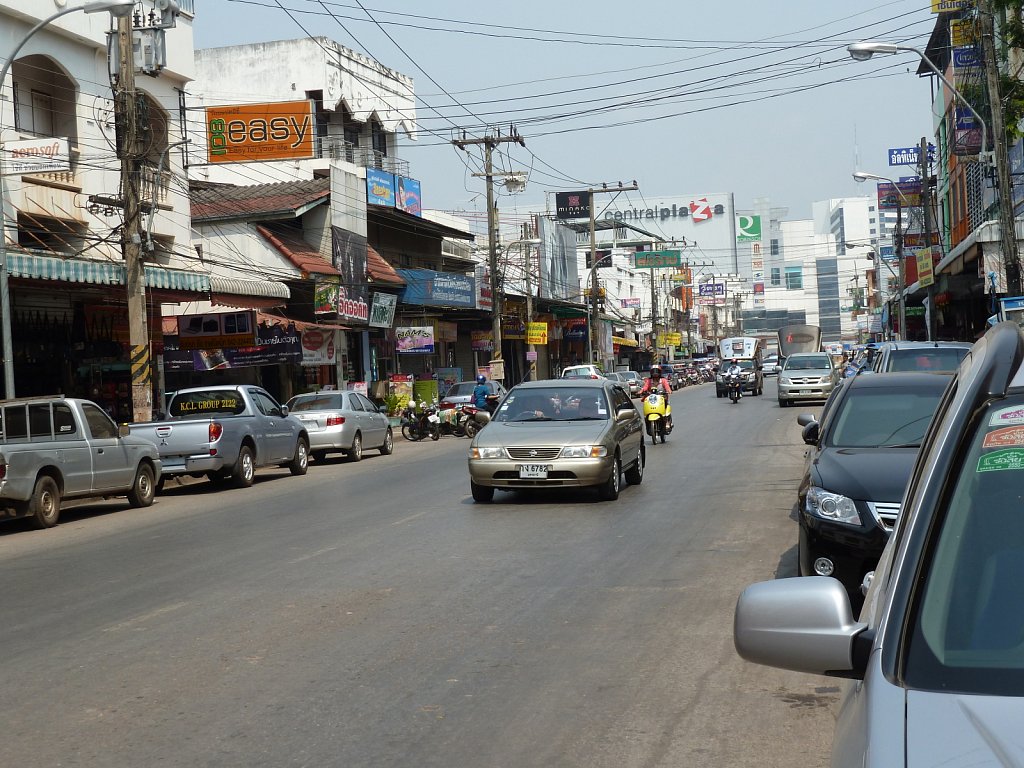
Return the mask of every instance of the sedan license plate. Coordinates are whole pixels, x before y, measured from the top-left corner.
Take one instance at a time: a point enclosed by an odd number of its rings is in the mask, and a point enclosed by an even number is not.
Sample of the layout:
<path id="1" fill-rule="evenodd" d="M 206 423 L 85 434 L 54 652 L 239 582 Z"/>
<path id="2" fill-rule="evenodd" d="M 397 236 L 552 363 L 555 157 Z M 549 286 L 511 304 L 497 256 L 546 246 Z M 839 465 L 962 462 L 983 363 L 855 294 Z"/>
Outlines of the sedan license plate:
<path id="1" fill-rule="evenodd" d="M 546 479 L 551 468 L 551 465 L 531 464 L 518 465 L 519 477 L 522 479 Z"/>

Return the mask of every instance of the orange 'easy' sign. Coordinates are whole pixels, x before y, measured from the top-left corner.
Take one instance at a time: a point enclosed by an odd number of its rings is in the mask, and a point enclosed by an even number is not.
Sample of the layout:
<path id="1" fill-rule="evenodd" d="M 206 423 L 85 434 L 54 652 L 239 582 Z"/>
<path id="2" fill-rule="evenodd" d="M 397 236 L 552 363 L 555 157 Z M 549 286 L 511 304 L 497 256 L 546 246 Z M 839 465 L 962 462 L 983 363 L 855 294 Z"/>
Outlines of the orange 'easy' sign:
<path id="1" fill-rule="evenodd" d="M 298 101 L 206 107 L 208 158 L 209 163 L 225 163 L 301 159 L 314 157 L 312 102 L 307 100 Z"/>

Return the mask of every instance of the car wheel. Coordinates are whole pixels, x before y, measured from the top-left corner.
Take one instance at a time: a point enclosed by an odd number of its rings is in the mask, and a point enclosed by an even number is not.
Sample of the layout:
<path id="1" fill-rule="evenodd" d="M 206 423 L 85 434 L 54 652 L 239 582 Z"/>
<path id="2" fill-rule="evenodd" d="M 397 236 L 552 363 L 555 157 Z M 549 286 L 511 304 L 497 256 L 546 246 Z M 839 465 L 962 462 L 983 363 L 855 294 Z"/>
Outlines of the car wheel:
<path id="1" fill-rule="evenodd" d="M 239 452 L 239 454 L 230 476 L 234 486 L 238 488 L 246 488 L 251 486 L 254 481 L 255 469 L 255 462 L 254 455 L 251 448 L 247 445 L 243 445 Z"/>
<path id="2" fill-rule="evenodd" d="M 788 404 L 786 400 L 780 398 L 778 401 L 780 409 L 781 408 L 786 408 Z"/>
<path id="3" fill-rule="evenodd" d="M 37 479 L 30 499 L 24 503 L 22 511 L 29 516 L 33 526 L 40 529 L 53 527 L 59 519 L 61 498 L 60 491 L 56 482 L 52 477 L 45 475 Z"/>
<path id="4" fill-rule="evenodd" d="M 480 503 L 488 503 L 493 500 L 494 492 L 494 487 L 482 486 L 471 481 L 471 491 L 474 501 Z"/>
<path id="5" fill-rule="evenodd" d="M 311 457 L 317 462 L 320 463 L 325 462 L 328 454 L 328 452 L 324 450 L 315 450 L 310 452 Z"/>
<path id="6" fill-rule="evenodd" d="M 347 459 L 351 462 L 359 462 L 362 458 L 362 440 L 361 435 L 358 431 L 354 437 L 351 447 L 347 450 Z"/>
<path id="7" fill-rule="evenodd" d="M 379 450 L 381 455 L 390 455 L 393 453 L 394 443 L 393 430 L 388 426 L 386 433 L 384 442 Z"/>
<path id="8" fill-rule="evenodd" d="M 613 465 L 611 473 L 607 481 L 599 487 L 599 495 L 602 500 L 609 501 L 613 501 L 618 498 L 621 487 L 620 483 L 621 479 L 621 461 L 617 454 L 613 461 Z"/>
<path id="9" fill-rule="evenodd" d="M 153 467 L 148 464 L 140 464 L 137 471 L 132 487 L 127 495 L 128 501 L 133 508 L 149 507 L 153 502 L 156 492 Z"/>
<path id="10" fill-rule="evenodd" d="M 641 445 L 637 460 L 631 468 L 626 472 L 625 477 L 627 482 L 632 485 L 640 485 L 643 479 L 645 460 L 645 451 L 643 445 Z"/>
<path id="11" fill-rule="evenodd" d="M 299 438 L 297 442 L 294 456 L 287 466 L 292 475 L 300 476 L 305 475 L 308 469 L 308 458 L 309 460 L 308 446 L 304 438 Z"/>

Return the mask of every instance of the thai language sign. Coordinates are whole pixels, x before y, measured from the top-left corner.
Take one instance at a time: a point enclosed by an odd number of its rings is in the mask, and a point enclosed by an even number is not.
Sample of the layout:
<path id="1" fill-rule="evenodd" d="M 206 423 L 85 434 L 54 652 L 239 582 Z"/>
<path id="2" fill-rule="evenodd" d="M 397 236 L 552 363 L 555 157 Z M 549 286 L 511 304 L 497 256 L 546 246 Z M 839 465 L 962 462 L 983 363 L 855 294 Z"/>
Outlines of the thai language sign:
<path id="1" fill-rule="evenodd" d="M 206 107 L 208 163 L 222 163 L 306 159 L 314 157 L 314 140 L 312 102 L 308 100 Z"/>
<path id="2" fill-rule="evenodd" d="M 390 328 L 393 324 L 395 311 L 397 300 L 397 295 L 375 292 L 372 296 L 372 300 L 370 312 L 369 323 L 370 327 Z"/>
<path id="3" fill-rule="evenodd" d="M 256 341 L 256 330 L 255 313 L 251 311 L 182 315 L 177 317 L 178 333 L 178 345 L 180 349 L 218 349 L 226 347 L 237 347 L 252 346 Z"/>
<path id="4" fill-rule="evenodd" d="M 300 333 L 293 326 L 272 325 L 258 327 L 255 342 L 245 346 L 208 349 L 182 349 L 176 350 L 164 349 L 164 365 L 166 371 L 198 371 L 281 364 L 297 364 L 303 362 L 303 348 Z M 179 336 L 179 344 L 183 338 Z"/>
<path id="5" fill-rule="evenodd" d="M 405 303 L 425 306 L 476 307 L 476 284 L 474 278 L 462 274 L 441 272 L 423 269 L 397 269 L 397 273 L 406 281 L 406 287 L 401 299 Z"/>
<path id="6" fill-rule="evenodd" d="M 68 138 L 52 138 L 34 139 L 6 142 L 0 150 L 3 161 L 4 175 L 19 175 L 66 171 L 70 170 L 70 155 Z"/>

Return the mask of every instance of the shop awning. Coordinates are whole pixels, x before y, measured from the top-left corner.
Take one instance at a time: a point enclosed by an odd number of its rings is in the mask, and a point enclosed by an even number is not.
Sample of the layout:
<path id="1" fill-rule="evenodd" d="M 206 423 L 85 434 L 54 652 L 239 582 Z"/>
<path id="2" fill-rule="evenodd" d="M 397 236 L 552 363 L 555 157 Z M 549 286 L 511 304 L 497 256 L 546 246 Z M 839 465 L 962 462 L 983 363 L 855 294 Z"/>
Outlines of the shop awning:
<path id="1" fill-rule="evenodd" d="M 615 336 L 613 334 L 612 339 L 613 344 L 617 344 L 621 346 L 634 347 L 638 347 L 639 343 L 634 339 L 630 339 L 625 337 Z"/>
<path id="2" fill-rule="evenodd" d="M 102 285 L 126 285 L 126 270 L 122 262 L 60 258 L 7 252 L 8 276 L 19 278 L 84 283 Z M 145 266 L 145 284 L 148 288 L 193 292 L 208 292 L 210 288 L 209 278 L 206 274 L 151 266 Z"/>
<path id="3" fill-rule="evenodd" d="M 282 299 L 289 299 L 291 294 L 288 287 L 283 283 L 268 280 L 262 281 L 223 277 L 210 275 L 210 289 L 212 293 Z"/>

